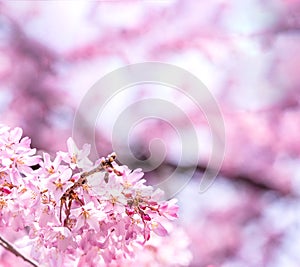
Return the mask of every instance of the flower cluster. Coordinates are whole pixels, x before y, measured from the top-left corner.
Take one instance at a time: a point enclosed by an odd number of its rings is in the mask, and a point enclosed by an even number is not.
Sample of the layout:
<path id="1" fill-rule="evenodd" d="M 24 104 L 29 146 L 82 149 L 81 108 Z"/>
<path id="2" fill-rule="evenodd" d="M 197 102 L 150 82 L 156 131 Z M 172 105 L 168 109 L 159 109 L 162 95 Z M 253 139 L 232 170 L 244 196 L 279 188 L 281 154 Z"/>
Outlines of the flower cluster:
<path id="1" fill-rule="evenodd" d="M 78 149 L 73 140 L 69 138 L 67 143 L 69 152 L 57 152 L 56 156 L 52 161 L 49 154 L 36 155 L 36 150 L 30 147 L 30 139 L 26 137 L 21 139 L 23 131 L 19 128 L 11 129 L 5 126 L 0 126 L 0 229 L 7 229 L 17 231 L 26 230 L 28 234 L 21 238 L 22 246 L 29 248 L 30 256 L 41 266 L 106 266 L 110 265 L 121 266 L 127 266 L 138 251 L 147 246 L 151 238 L 168 236 L 168 231 L 165 226 L 170 224 L 170 220 L 177 218 L 178 207 L 175 199 L 168 201 L 162 201 L 163 192 L 146 185 L 141 168 L 133 171 L 126 166 L 121 166 L 116 163 L 114 153 L 93 163 L 89 159 L 89 145 L 85 145 L 82 149 Z"/>

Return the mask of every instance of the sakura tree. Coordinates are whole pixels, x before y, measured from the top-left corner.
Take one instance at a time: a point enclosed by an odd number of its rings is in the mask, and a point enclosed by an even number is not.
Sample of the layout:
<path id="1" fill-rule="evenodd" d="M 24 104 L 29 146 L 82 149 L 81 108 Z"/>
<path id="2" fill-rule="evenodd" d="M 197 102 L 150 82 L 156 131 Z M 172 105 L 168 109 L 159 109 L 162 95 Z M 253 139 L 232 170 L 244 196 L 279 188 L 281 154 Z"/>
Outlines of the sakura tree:
<path id="1" fill-rule="evenodd" d="M 37 148 L 40 161 L 45 161 L 42 150 L 51 153 L 51 161 L 55 160 L 57 151 L 67 151 L 64 142 L 72 133 L 72 119 L 85 94 L 102 76 L 124 65 L 147 61 L 159 61 L 180 66 L 198 77 L 214 95 L 221 108 L 226 128 L 226 155 L 220 172 L 212 187 L 203 194 L 198 194 L 199 178 L 207 168 L 211 146 L 209 128 L 204 114 L 193 106 L 174 90 L 164 93 L 150 85 L 143 85 L 129 92 L 129 96 L 115 97 L 115 103 L 101 119 L 96 130 L 98 149 L 105 156 L 113 151 L 109 138 L 114 115 L 141 99 L 145 101 L 155 96 L 173 103 L 186 112 L 199 138 L 199 159 L 196 163 L 178 165 L 179 144 L 168 124 L 161 121 L 150 120 L 137 127 L 129 139 L 135 157 L 127 157 L 126 164 L 131 167 L 140 167 L 138 162 L 149 157 L 149 142 L 156 138 L 162 139 L 166 148 L 165 158 L 159 167 L 146 174 L 149 184 L 158 184 L 175 169 L 179 170 L 177 178 L 164 188 L 168 197 L 173 191 L 172 186 L 186 178 L 185 174 L 192 168 L 196 168 L 196 172 L 192 179 L 178 195 L 181 213 L 179 222 L 191 241 L 190 247 L 194 257 L 189 266 L 298 266 L 300 261 L 298 248 L 299 200 L 299 76 L 297 71 L 299 66 L 299 2 L 290 0 L 252 1 L 225 0 L 201 1 L 133 1 L 89 2 L 79 1 L 71 4 L 66 1 L 53 2 L 31 1 L 8 1 L 1 3 L 1 120 L 12 126 L 21 126 Z M 146 249 L 139 252 L 149 263 L 154 253 L 161 259 L 167 252 L 162 253 L 152 247 L 145 244 Z M 158 239 L 176 249 L 182 245 L 172 241 L 172 235 L 177 241 L 176 232 L 165 238 L 153 234 L 152 242 Z M 178 131 L 186 126 L 186 121 L 179 117 L 173 125 Z M 17 245 L 24 244 L 19 236 L 12 234 L 9 240 Z M 86 132 L 83 128 L 78 141 L 81 147 L 85 142 Z M 144 109 L 140 107 L 132 114 L 143 114 Z M 74 171 L 68 164 L 61 159 L 61 164 Z M 5 253 L 1 260 L 7 259 L 11 254 Z M 62 208 L 62 221 L 66 214 Z M 188 242 L 185 236 L 182 247 Z M 158 148 L 156 156 L 161 155 Z"/>

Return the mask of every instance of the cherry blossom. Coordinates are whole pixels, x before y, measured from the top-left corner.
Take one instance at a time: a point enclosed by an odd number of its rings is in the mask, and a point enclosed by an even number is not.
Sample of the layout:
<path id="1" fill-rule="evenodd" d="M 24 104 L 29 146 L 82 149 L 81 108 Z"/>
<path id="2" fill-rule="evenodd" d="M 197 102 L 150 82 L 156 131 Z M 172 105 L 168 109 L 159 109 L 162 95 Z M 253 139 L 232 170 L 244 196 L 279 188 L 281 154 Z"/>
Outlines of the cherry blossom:
<path id="1" fill-rule="evenodd" d="M 200 113 L 193 110 L 187 102 L 183 106 L 194 123 L 200 137 L 204 137 L 199 150 L 202 154 L 195 176 L 178 197 L 181 208 L 182 225 L 187 230 L 192 242 L 193 260 L 190 266 L 266 266 L 270 267 L 299 266 L 300 259 L 296 244 L 299 239 L 299 219 L 295 210 L 299 210 L 299 125 L 299 76 L 300 48 L 299 44 L 300 6 L 298 0 L 252 1 L 229 1 L 223 0 L 201 1 L 187 0 L 165 1 L 126 1 L 105 2 L 81 1 L 69 5 L 68 1 L 62 1 L 57 5 L 47 1 L 1 1 L 1 11 L 0 83 L 1 121 L 13 126 L 22 126 L 25 134 L 30 136 L 34 147 L 54 155 L 59 150 L 65 151 L 65 141 L 71 134 L 73 113 L 85 92 L 100 77 L 121 66 L 137 62 L 150 61 L 167 62 L 184 68 L 197 76 L 213 92 L 223 111 L 226 127 L 226 157 L 219 176 L 210 190 L 203 195 L 197 195 L 198 181 L 206 167 L 208 159 L 206 134 L 207 128 Z M 1 176 L 6 176 L 7 183 L 26 183 L 27 193 L 22 195 L 26 200 L 31 193 L 36 198 L 26 203 L 35 207 L 42 218 L 39 223 L 43 225 L 53 218 L 55 225 L 60 225 L 56 209 L 53 204 L 53 192 L 46 191 L 48 179 L 41 181 L 41 188 L 35 188 L 37 174 L 25 175 L 9 168 L 11 160 L 5 159 L 7 167 L 1 167 Z M 135 151 L 138 155 L 147 156 L 149 140 L 154 137 L 161 137 L 170 151 L 159 170 L 146 174 L 148 183 L 159 182 L 162 176 L 160 172 L 174 168 L 178 154 L 173 148 L 178 144 L 172 141 L 168 129 L 158 122 L 140 126 L 140 131 L 132 136 Z M 9 197 L 22 191 L 8 184 L 0 187 L 1 197 L 0 208 L 3 204 L 6 210 L 15 203 Z M 104 156 L 112 150 L 106 139 L 106 124 L 102 120 L 97 133 L 99 150 Z M 151 245 L 136 258 L 136 266 L 143 266 L 142 258 L 147 259 L 150 266 L 156 266 L 152 255 L 159 256 L 162 246 L 158 252 Z M 97 184 L 81 188 L 85 204 L 102 190 L 96 179 L 90 179 Z M 0 266 L 10 266 L 12 261 L 18 267 L 21 259 L 12 259 L 12 254 L 4 250 L 1 255 Z M 75 262 L 83 266 L 90 265 L 97 251 L 91 250 Z M 178 237 L 166 244 L 167 250 L 179 252 L 175 248 L 183 238 Z M 147 90 L 136 94 L 131 98 L 147 97 Z M 169 99 L 179 105 L 182 99 L 168 95 Z M 136 210 L 129 207 L 125 211 L 132 215 Z M 111 110 L 104 120 L 112 121 Z M 79 179 L 81 175 L 73 175 L 72 182 Z M 0 226 L 10 220 L 7 214 Z M 12 231 L 10 241 L 18 240 Z M 110 239 L 103 238 L 101 242 L 105 246 Z M 85 133 L 83 126 L 80 134 L 84 141 Z M 99 179 L 105 184 L 102 173 L 98 173 Z M 42 198 L 44 209 L 38 208 Z M 127 100 L 117 105 L 128 105 Z M 4 127 L 0 130 L 6 133 L 8 128 Z M 136 162 L 126 162 L 131 167 Z M 167 198 L 169 188 L 164 188 Z M 79 204 L 73 201 L 75 210 Z M 154 241 L 153 234 L 148 242 Z M 114 208 L 123 209 L 120 204 Z M 113 206 L 109 201 L 108 210 Z M 54 258 L 55 250 L 50 250 Z M 183 171 L 191 166 L 184 166 Z M 123 231 L 119 225 L 118 231 Z"/>
<path id="2" fill-rule="evenodd" d="M 18 232 L 28 232 L 28 235 L 23 235 L 17 243 L 22 243 L 23 250 L 27 252 L 32 260 L 21 255 L 33 265 L 40 264 L 44 266 L 82 266 L 86 264 L 90 266 L 105 266 L 109 264 L 121 264 L 126 267 L 128 262 L 132 262 L 135 255 L 155 237 L 169 237 L 170 221 L 177 218 L 178 207 L 175 200 L 166 201 L 162 199 L 163 193 L 147 185 L 140 168 L 132 171 L 126 166 L 117 165 L 116 155 L 112 154 L 93 163 L 88 158 L 89 148 L 86 144 L 82 150 L 78 149 L 72 139 L 68 138 L 68 152 L 57 152 L 56 156 L 52 161 L 49 154 L 44 152 L 42 157 L 36 155 L 35 150 L 30 147 L 30 139 L 26 138 L 21 139 L 22 132 L 20 128 L 9 129 L 5 126 L 1 126 L 0 131 L 1 148 L 0 161 L 2 167 L 0 199 L 0 229 Z M 35 170 L 29 167 L 38 164 Z M 17 255 L 12 249 L 7 249 Z"/>

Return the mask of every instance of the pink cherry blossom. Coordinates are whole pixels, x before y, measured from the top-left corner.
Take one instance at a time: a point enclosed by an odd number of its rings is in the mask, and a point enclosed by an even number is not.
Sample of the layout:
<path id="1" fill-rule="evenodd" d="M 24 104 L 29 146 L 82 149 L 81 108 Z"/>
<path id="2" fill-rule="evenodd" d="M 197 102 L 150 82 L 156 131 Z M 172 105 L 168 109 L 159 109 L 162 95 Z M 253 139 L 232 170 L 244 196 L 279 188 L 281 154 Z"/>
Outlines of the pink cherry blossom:
<path id="1" fill-rule="evenodd" d="M 88 156 L 90 152 L 90 145 L 86 144 L 84 145 L 82 150 L 78 149 L 78 148 L 73 139 L 70 136 L 67 141 L 68 153 L 61 153 L 64 161 L 69 164 L 72 169 L 74 169 L 77 167 L 81 169 L 86 169 L 92 166 L 92 162 L 88 159 Z"/>
<path id="2" fill-rule="evenodd" d="M 90 266 L 103 266 L 122 263 L 125 267 L 134 257 L 141 247 L 147 246 L 153 236 L 165 237 L 169 235 L 167 224 L 172 220 L 177 217 L 178 207 L 175 200 L 166 201 L 162 200 L 163 192 L 146 185 L 146 180 L 142 178 L 144 174 L 140 169 L 132 171 L 126 166 L 119 166 L 114 160 L 116 155 L 112 154 L 106 158 L 102 158 L 94 164 L 88 158 L 89 148 L 86 144 L 82 150 L 78 149 L 73 140 L 68 138 L 68 152 L 58 152 L 52 161 L 48 153 L 44 153 L 42 158 L 35 154 L 35 150 L 30 148 L 30 138 L 21 139 L 22 131 L 19 127 L 11 130 L 3 125 L 0 129 L 1 150 L 0 159 L 2 169 L 0 179 L 0 230 L 7 229 L 17 233 L 30 232 L 21 237 L 23 248 L 32 259 L 43 266 L 82 266 L 86 264 Z M 31 166 L 38 163 L 38 169 L 33 170 Z M 22 254 L 25 260 L 35 264 Z"/>

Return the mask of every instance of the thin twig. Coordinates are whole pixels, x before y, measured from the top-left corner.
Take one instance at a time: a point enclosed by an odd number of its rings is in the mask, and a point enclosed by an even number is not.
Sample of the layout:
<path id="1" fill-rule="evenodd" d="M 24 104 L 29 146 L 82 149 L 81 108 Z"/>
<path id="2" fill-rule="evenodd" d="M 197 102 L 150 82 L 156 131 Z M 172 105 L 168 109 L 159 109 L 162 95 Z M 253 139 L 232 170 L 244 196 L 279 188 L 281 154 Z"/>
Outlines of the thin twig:
<path id="1" fill-rule="evenodd" d="M 4 248 L 12 253 L 18 257 L 20 257 L 25 261 L 31 264 L 32 266 L 37 267 L 38 267 L 38 264 L 34 261 L 30 259 L 25 256 L 14 247 L 10 242 L 6 240 L 1 236 L 0 237 L 0 245 Z"/>
<path id="2" fill-rule="evenodd" d="M 108 172 L 112 171 L 117 175 L 123 175 L 119 171 L 114 168 L 112 164 L 115 160 L 116 159 L 116 155 L 113 151 L 113 153 L 102 159 L 99 165 L 93 169 L 89 171 L 83 172 L 80 176 L 80 177 L 72 186 L 67 189 L 60 199 L 60 210 L 59 219 L 61 223 L 63 223 L 63 226 L 68 227 L 68 222 L 71 208 L 73 200 L 76 200 L 82 204 L 80 205 L 84 205 L 84 203 L 80 200 L 75 192 L 76 189 L 82 186 L 87 183 L 87 177 L 88 177 L 96 173 L 104 171 Z M 65 210 L 66 218 L 62 222 L 62 214 L 63 206 L 65 206 Z M 104 178 L 107 183 L 107 178 Z"/>

